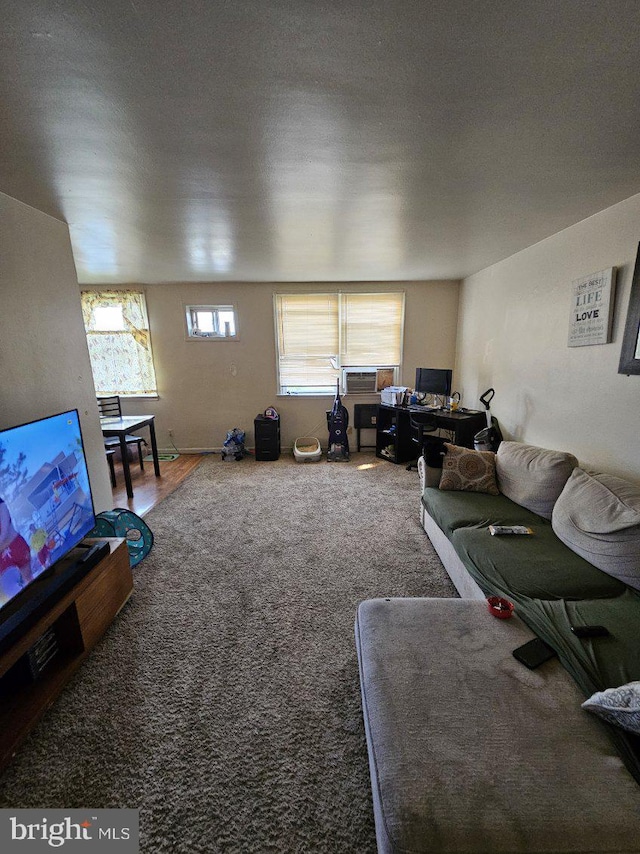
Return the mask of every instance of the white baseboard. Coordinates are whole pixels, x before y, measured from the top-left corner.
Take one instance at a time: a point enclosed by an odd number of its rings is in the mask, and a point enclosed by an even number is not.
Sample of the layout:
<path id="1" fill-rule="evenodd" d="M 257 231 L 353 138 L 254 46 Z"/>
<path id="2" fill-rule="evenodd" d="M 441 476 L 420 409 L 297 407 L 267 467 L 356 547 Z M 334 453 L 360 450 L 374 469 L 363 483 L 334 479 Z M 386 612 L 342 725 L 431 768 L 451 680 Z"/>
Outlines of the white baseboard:
<path id="1" fill-rule="evenodd" d="M 222 447 L 212 448 L 200 448 L 196 447 L 188 448 L 181 448 L 172 447 L 164 449 L 158 448 L 158 454 L 165 454 L 177 453 L 185 455 L 205 455 L 222 454 Z M 293 448 L 281 448 L 281 456 L 293 456 Z M 247 450 L 252 454 L 255 452 L 255 448 L 247 446 Z"/>
<path id="2" fill-rule="evenodd" d="M 177 448 L 173 446 L 165 449 L 158 448 L 158 453 L 160 454 L 167 453 L 165 454 L 177 453 L 187 455 L 191 454 L 195 455 L 202 454 L 221 454 L 223 448 Z"/>

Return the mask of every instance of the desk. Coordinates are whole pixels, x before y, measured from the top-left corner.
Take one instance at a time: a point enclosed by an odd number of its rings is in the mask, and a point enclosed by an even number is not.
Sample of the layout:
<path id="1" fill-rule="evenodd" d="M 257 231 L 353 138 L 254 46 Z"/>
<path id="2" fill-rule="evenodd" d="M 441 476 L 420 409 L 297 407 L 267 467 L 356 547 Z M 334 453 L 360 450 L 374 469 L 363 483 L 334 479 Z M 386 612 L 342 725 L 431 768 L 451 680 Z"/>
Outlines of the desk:
<path id="1" fill-rule="evenodd" d="M 473 439 L 476 433 L 486 427 L 486 415 L 483 411 L 466 410 L 462 411 L 432 410 L 426 407 L 401 407 L 382 404 L 378 408 L 376 435 L 376 456 L 390 460 L 396 463 L 405 463 L 414 460 L 418 454 L 418 449 L 412 438 L 410 418 L 413 413 L 424 412 L 432 415 L 439 429 L 452 433 L 451 441 L 456 445 L 473 448 Z"/>
<path id="2" fill-rule="evenodd" d="M 103 436 L 108 437 L 115 436 L 119 438 L 127 496 L 131 498 L 133 497 L 127 445 L 125 439 L 127 434 L 145 427 L 149 429 L 155 476 L 160 478 L 160 471 L 154 421 L 155 415 L 133 415 L 117 417 L 103 416 L 100 420 Z"/>

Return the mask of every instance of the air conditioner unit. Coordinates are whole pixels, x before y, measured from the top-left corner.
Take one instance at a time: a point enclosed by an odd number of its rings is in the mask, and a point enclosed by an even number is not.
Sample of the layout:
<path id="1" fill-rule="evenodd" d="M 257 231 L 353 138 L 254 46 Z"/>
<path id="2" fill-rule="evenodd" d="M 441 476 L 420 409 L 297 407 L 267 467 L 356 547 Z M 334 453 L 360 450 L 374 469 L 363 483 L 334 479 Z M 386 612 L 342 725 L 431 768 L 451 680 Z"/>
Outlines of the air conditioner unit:
<path id="1" fill-rule="evenodd" d="M 376 386 L 377 368 L 345 368 L 343 371 L 343 383 L 344 393 L 349 394 L 371 394 L 376 392 Z"/>

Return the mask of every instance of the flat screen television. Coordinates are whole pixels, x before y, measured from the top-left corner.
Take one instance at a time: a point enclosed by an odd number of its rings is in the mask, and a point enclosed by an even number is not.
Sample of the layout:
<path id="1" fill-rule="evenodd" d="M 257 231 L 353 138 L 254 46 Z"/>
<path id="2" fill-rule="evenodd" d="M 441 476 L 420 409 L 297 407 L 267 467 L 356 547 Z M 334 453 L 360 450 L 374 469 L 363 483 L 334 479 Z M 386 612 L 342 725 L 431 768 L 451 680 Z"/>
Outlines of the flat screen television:
<path id="1" fill-rule="evenodd" d="M 0 647 L 24 630 L 73 583 L 85 568 L 64 559 L 95 526 L 94 509 L 77 409 L 0 431 Z"/>
<path id="2" fill-rule="evenodd" d="M 416 374 L 415 391 L 418 393 L 439 395 L 447 397 L 451 395 L 452 379 L 452 370 L 448 369 L 420 368 L 416 368 Z"/>

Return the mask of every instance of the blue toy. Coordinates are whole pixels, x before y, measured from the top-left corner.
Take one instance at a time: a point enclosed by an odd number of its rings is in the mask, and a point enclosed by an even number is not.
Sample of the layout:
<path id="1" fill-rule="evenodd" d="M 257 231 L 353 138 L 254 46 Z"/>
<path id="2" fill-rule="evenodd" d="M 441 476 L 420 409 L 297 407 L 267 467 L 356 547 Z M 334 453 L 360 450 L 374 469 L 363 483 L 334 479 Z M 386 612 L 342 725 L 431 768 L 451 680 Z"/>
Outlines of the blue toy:
<path id="1" fill-rule="evenodd" d="M 245 438 L 245 432 L 236 427 L 227 432 L 227 436 L 222 449 L 222 461 L 230 459 L 241 460 L 246 454 L 244 442 Z"/>
<path id="2" fill-rule="evenodd" d="M 131 567 L 136 566 L 150 551 L 154 541 L 153 533 L 141 517 L 126 508 L 116 508 L 110 511 L 104 511 L 96 515 L 96 524 L 87 537 L 114 537 L 126 539 Z"/>

